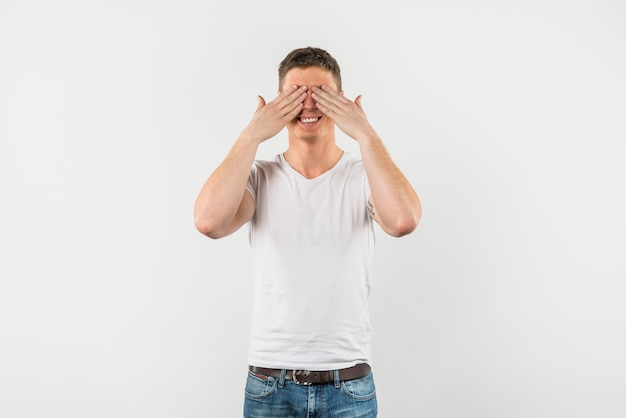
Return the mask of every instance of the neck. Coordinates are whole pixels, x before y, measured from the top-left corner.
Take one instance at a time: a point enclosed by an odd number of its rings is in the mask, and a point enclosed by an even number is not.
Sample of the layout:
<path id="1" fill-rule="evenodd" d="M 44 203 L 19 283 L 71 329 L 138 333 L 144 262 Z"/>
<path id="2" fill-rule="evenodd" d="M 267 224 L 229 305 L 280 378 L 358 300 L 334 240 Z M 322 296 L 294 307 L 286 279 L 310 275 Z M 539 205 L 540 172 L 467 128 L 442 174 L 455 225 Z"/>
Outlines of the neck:
<path id="1" fill-rule="evenodd" d="M 284 152 L 283 156 L 292 168 L 307 178 L 311 179 L 319 176 L 332 168 L 339 160 L 344 152 L 338 147 L 334 141 L 325 144 L 319 143 L 309 143 L 301 141 L 290 141 L 289 148 Z"/>

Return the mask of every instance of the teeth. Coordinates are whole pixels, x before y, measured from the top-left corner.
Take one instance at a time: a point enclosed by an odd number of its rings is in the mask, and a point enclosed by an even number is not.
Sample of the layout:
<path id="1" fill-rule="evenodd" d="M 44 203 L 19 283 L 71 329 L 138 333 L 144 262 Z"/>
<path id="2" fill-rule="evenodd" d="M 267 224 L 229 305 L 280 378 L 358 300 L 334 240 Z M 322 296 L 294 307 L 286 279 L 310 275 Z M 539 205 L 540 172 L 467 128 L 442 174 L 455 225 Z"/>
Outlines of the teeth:
<path id="1" fill-rule="evenodd" d="M 301 121 L 307 123 L 314 122 L 318 120 L 318 118 L 316 117 L 312 117 L 308 118 L 301 118 Z"/>

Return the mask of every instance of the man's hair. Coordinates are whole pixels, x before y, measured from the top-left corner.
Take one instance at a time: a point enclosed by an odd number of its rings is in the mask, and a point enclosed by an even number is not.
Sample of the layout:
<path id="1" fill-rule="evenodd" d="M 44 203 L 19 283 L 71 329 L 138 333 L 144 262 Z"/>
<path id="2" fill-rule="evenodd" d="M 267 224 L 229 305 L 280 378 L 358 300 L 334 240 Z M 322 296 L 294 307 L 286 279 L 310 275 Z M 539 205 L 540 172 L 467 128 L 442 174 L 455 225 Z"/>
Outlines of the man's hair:
<path id="1" fill-rule="evenodd" d="M 291 69 L 296 68 L 318 67 L 331 73 L 337 86 L 338 91 L 342 91 L 340 67 L 336 60 L 326 51 L 322 49 L 313 47 L 306 47 L 293 50 L 285 57 L 278 67 L 279 81 L 279 91 L 282 91 L 283 84 L 285 76 Z"/>

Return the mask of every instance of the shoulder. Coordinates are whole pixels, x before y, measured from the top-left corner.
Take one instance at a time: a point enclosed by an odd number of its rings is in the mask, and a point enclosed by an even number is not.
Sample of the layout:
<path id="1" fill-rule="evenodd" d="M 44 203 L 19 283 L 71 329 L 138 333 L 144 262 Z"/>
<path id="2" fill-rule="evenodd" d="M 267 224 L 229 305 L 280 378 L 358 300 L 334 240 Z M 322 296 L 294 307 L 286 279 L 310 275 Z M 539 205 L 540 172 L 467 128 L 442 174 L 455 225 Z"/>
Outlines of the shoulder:
<path id="1" fill-rule="evenodd" d="M 274 161 L 263 160 L 259 159 L 254 161 L 249 174 L 248 184 L 259 185 L 277 177 L 283 177 L 280 173 L 284 172 L 284 168 L 278 156 Z"/>
<path id="2" fill-rule="evenodd" d="M 339 169 L 351 175 L 362 176 L 366 175 L 364 164 L 362 159 L 351 154 L 347 152 L 345 152 L 341 162 Z"/>
<path id="3" fill-rule="evenodd" d="M 281 164 L 277 157 L 277 160 L 271 161 L 258 159 L 254 161 L 251 170 L 251 174 L 260 173 L 270 173 L 281 169 Z"/>
<path id="4" fill-rule="evenodd" d="M 279 164 L 279 162 L 275 161 L 262 160 L 258 159 L 254 160 L 252 168 L 258 170 L 272 170 L 278 168 Z"/>

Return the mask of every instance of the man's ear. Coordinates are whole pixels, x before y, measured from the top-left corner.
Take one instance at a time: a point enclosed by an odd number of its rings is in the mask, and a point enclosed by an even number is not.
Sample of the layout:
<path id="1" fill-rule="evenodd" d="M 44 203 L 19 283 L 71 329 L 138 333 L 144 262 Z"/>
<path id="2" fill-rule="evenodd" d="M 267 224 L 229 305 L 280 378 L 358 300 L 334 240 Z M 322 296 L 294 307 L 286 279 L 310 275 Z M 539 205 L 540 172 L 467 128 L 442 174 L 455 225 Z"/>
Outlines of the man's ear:
<path id="1" fill-rule="evenodd" d="M 340 93 L 343 97 L 344 96 L 344 92 L 342 89 Z"/>

